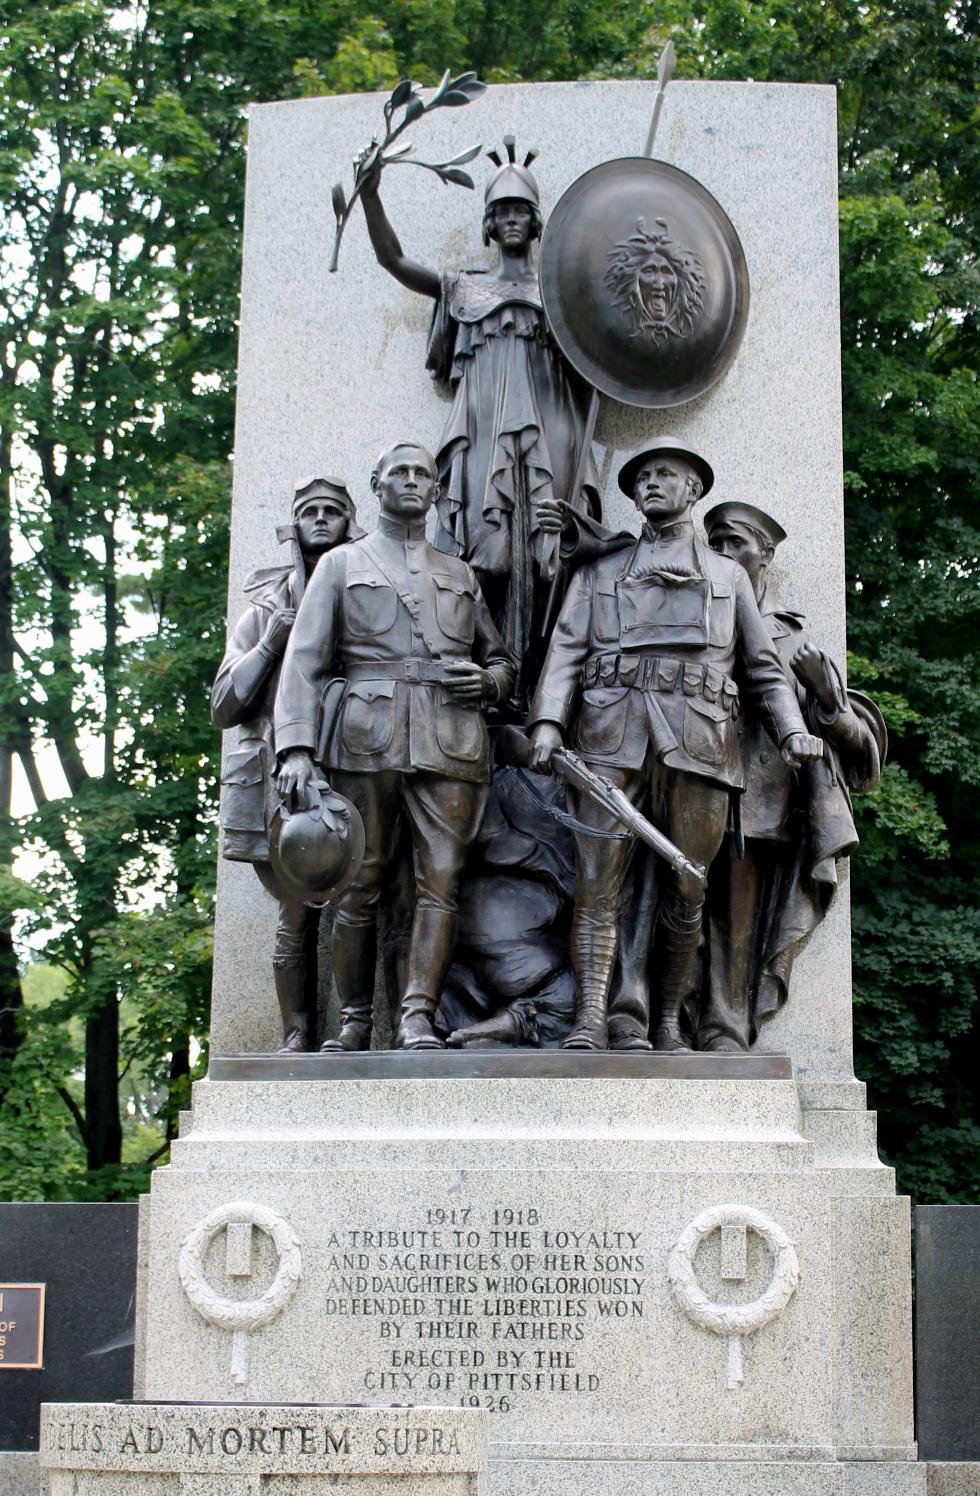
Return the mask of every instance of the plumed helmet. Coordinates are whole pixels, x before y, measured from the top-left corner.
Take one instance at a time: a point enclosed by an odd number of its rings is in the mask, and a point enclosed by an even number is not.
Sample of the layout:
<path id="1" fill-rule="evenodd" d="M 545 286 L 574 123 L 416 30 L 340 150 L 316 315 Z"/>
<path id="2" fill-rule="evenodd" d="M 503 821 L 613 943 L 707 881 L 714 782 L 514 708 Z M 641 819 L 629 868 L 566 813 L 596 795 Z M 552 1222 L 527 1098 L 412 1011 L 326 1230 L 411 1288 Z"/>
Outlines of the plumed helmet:
<path id="1" fill-rule="evenodd" d="M 360 870 L 365 851 L 365 833 L 360 814 L 350 801 L 321 783 L 308 786 L 306 808 L 294 813 L 281 804 L 273 815 L 269 839 L 270 861 L 280 887 L 292 890 L 309 903 L 321 904 L 336 897 L 350 886 Z"/>
<path id="2" fill-rule="evenodd" d="M 516 141 L 514 135 L 504 135 L 505 159 L 496 150 L 488 151 L 488 156 L 498 168 L 489 181 L 485 195 L 485 207 L 489 207 L 498 202 L 508 200 L 524 201 L 540 212 L 540 196 L 536 179 L 528 169 L 539 153 L 533 149 L 526 154 L 523 165 L 518 163 L 516 157 Z"/>

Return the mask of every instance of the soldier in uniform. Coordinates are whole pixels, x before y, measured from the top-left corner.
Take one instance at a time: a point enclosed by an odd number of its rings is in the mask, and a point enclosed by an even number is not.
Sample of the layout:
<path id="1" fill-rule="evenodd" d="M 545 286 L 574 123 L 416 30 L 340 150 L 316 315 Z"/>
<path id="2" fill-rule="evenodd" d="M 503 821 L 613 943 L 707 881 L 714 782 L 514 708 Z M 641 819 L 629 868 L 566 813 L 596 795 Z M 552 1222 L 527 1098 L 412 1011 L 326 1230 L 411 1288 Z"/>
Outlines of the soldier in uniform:
<path id="1" fill-rule="evenodd" d="M 575 751 L 625 793 L 692 860 L 709 867 L 724 840 L 732 796 L 741 786 L 735 720 L 740 697 L 739 684 L 788 763 L 798 765 L 820 755 L 820 742 L 809 734 L 741 566 L 707 548 L 695 535 L 690 511 L 714 481 L 710 465 L 686 444 L 664 437 L 626 463 L 619 473 L 620 488 L 633 498 L 644 520 L 642 533 L 633 546 L 583 566 L 575 573 L 550 644 L 529 719 L 532 767 L 545 772 L 573 719 Z M 628 842 L 576 833 L 577 884 L 571 955 L 576 979 L 576 1022 L 565 1046 L 598 1050 L 607 1046 L 607 1001 L 617 949 L 617 924 Z M 683 1002 L 695 985 L 704 891 L 689 875 L 671 873 L 660 904 L 658 924 L 660 1014 L 653 1047 L 663 1050 L 686 1049 L 678 1023 Z M 650 1012 L 616 1014 L 615 1047 L 649 1047 Z M 610 815 L 570 789 L 571 812 L 584 824 L 606 834 L 616 829 Z"/>
<path id="2" fill-rule="evenodd" d="M 333 789 L 356 805 L 365 826 L 366 851 L 359 875 L 337 904 L 332 961 L 343 1016 L 340 1035 L 327 1046 L 359 1050 L 370 1046 L 380 890 L 385 870 L 397 850 L 399 820 L 406 820 L 412 841 L 417 889 L 396 1047 L 441 1048 L 432 1024 L 453 949 L 459 875 L 484 813 L 490 776 L 489 740 L 481 709 L 506 699 L 513 682 L 514 664 L 492 622 L 471 566 L 436 550 L 425 539 L 426 515 L 440 492 L 433 457 L 414 443 L 398 443 L 380 456 L 371 481 L 382 511 L 375 532 L 333 552 L 316 571 L 298 613 L 285 657 L 274 717 L 280 792 L 292 805 L 301 805 L 320 762 Z"/>
<path id="3" fill-rule="evenodd" d="M 850 855 L 858 843 L 848 791 L 871 790 L 880 777 L 887 745 L 886 727 L 876 705 L 860 692 L 846 690 L 837 665 L 809 640 L 805 616 L 779 606 L 768 585 L 769 566 L 786 533 L 770 515 L 748 503 L 726 502 L 711 508 L 704 521 L 711 548 L 741 564 L 750 581 L 764 622 L 811 730 L 824 740 L 824 757 L 795 774 L 776 752 L 755 712 L 742 713 L 738 726 L 745 790 L 740 803 L 743 849 L 730 838 L 712 868 L 707 900 L 707 930 L 698 1048 L 737 1052 L 751 1047 L 760 1024 L 785 1002 L 795 954 L 829 910 L 837 889 L 837 860 Z"/>
<path id="4" fill-rule="evenodd" d="M 293 561 L 251 573 L 243 587 L 250 605 L 236 624 L 212 689 L 211 704 L 213 722 L 222 729 L 240 728 L 237 745 L 226 757 L 223 777 L 222 852 L 227 859 L 251 862 L 264 885 L 280 902 L 273 952 L 274 980 L 283 1023 L 283 1050 L 300 1053 L 312 1045 L 310 1015 L 316 1003 L 316 945 L 320 911 L 275 877 L 270 861 L 269 833 L 276 802 L 273 786 L 272 712 L 282 659 L 300 601 L 319 558 L 335 546 L 364 535 L 356 522 L 355 507 L 341 479 L 315 477 L 302 479 L 296 486 L 290 524 L 278 530 L 280 540 L 293 543 Z"/>

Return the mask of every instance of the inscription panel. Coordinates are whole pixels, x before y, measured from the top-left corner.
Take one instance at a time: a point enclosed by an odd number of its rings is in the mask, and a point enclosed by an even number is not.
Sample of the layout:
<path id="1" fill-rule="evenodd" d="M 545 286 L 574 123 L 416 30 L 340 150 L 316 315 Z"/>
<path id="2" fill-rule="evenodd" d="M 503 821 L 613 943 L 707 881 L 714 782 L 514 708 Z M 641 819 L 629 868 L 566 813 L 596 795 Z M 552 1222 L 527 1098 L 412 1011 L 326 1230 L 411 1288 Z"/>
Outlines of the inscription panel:
<path id="1" fill-rule="evenodd" d="M 600 1171 L 407 1170 L 392 1160 L 389 1170 L 310 1170 L 300 1189 L 285 1176 L 242 1169 L 225 1181 L 229 1189 L 282 1213 L 302 1243 L 304 1275 L 288 1315 L 248 1339 L 248 1397 L 336 1403 L 435 1404 L 488 1411 L 495 1442 L 544 1447 L 591 1438 L 601 1426 L 604 1444 L 737 1444 L 749 1418 L 787 1446 L 811 1448 L 831 1443 L 832 1385 L 829 1354 L 832 1280 L 824 1265 L 828 1235 L 826 1204 L 793 1175 L 768 1177 L 762 1193 L 756 1177 Z M 744 1341 L 745 1378 L 736 1395 L 725 1391 L 725 1347 L 677 1309 L 668 1278 L 669 1251 L 690 1221 L 729 1197 L 766 1210 L 797 1246 L 805 1284 L 781 1317 Z M 226 1335 L 209 1327 L 176 1295 L 170 1309 L 149 1322 L 147 1397 L 162 1396 L 178 1382 L 191 1398 L 223 1398 L 231 1392 Z M 697 1252 L 697 1279 L 712 1302 L 735 1307 L 755 1303 L 772 1278 L 773 1255 L 753 1231 L 743 1245 L 716 1232 Z M 185 1174 L 180 1194 L 168 1176 L 157 1176 L 152 1210 L 153 1261 L 172 1264 L 182 1234 L 215 1195 L 202 1182 L 189 1200 Z M 224 1242 L 208 1263 L 209 1282 L 221 1294 L 254 1297 L 269 1288 L 274 1265 L 256 1260 L 252 1278 L 229 1277 Z M 814 1378 L 804 1346 L 826 1346 L 827 1376 Z M 166 1383 L 152 1369 L 168 1366 Z"/>
<path id="2" fill-rule="evenodd" d="M 0 1283 L 0 1370 L 40 1369 L 43 1365 L 44 1314 L 46 1285 L 42 1283 Z"/>
<path id="3" fill-rule="evenodd" d="M 378 1326 L 378 1347 L 359 1375 L 367 1395 L 429 1396 L 501 1413 L 516 1412 L 525 1393 L 596 1394 L 603 1384 L 596 1362 L 596 1330 L 606 1323 L 643 1318 L 648 1255 L 641 1226 L 588 1229 L 544 1225 L 543 1211 L 531 1206 L 494 1206 L 487 1216 L 470 1206 L 429 1207 L 420 1212 L 424 1224 L 410 1227 L 390 1225 L 332 1231 L 326 1243 L 329 1274 L 321 1309 L 326 1317 L 374 1319 Z"/>
<path id="4" fill-rule="evenodd" d="M 40 1454 L 41 1469 L 160 1472 L 212 1472 L 227 1475 L 252 1472 L 328 1473 L 335 1476 L 387 1471 L 401 1476 L 427 1472 L 450 1474 L 480 1471 L 486 1464 L 486 1432 L 483 1414 L 435 1407 L 410 1409 L 257 1404 L 119 1404 L 55 1404 L 42 1407 Z"/>

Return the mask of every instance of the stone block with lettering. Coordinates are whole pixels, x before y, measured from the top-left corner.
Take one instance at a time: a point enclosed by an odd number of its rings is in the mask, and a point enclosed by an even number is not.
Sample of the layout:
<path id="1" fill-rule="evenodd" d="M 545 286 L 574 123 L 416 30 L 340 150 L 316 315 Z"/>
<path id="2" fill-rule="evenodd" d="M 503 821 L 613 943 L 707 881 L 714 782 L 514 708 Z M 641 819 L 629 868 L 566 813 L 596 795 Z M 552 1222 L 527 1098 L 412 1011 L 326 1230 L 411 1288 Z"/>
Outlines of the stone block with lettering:
<path id="1" fill-rule="evenodd" d="M 709 1491 L 781 1491 L 773 1460 L 802 1493 L 845 1492 L 847 1468 L 900 1472 L 894 1491 L 921 1492 L 926 1472 L 914 1462 L 907 1202 L 895 1202 L 893 1175 L 862 1147 L 822 1169 L 804 1132 L 795 1080 L 504 1078 L 201 1083 L 169 1169 L 158 1171 L 143 1219 L 147 1260 L 138 1395 L 329 1402 L 372 1400 L 484 1408 L 490 1416 L 492 1496 L 543 1490 L 541 1482 L 582 1479 L 609 1496 L 626 1496 L 639 1466 L 671 1471 L 662 1489 Z"/>
<path id="2" fill-rule="evenodd" d="M 318 1496 L 329 1491 L 357 1496 L 480 1496 L 487 1456 L 486 1415 L 471 1409 L 428 1407 L 334 1407 L 226 1402 L 213 1406 L 183 1402 L 179 1404 L 45 1404 L 42 1415 L 40 1461 L 46 1496 L 246 1496 Z"/>

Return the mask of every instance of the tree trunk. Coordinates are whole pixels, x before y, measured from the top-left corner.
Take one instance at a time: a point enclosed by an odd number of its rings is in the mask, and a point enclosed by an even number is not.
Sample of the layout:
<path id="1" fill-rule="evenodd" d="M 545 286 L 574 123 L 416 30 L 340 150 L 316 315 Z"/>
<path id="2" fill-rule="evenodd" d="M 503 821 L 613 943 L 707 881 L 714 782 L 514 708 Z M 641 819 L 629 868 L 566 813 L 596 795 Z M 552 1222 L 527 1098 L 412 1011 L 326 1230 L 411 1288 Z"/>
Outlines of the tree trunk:
<path id="1" fill-rule="evenodd" d="M 98 1008 L 88 1015 L 85 1031 L 85 1079 L 84 1088 L 87 1166 L 90 1171 L 121 1162 L 122 1134 L 119 1110 L 119 1057 L 118 1000 L 115 990 L 106 993 Z"/>

